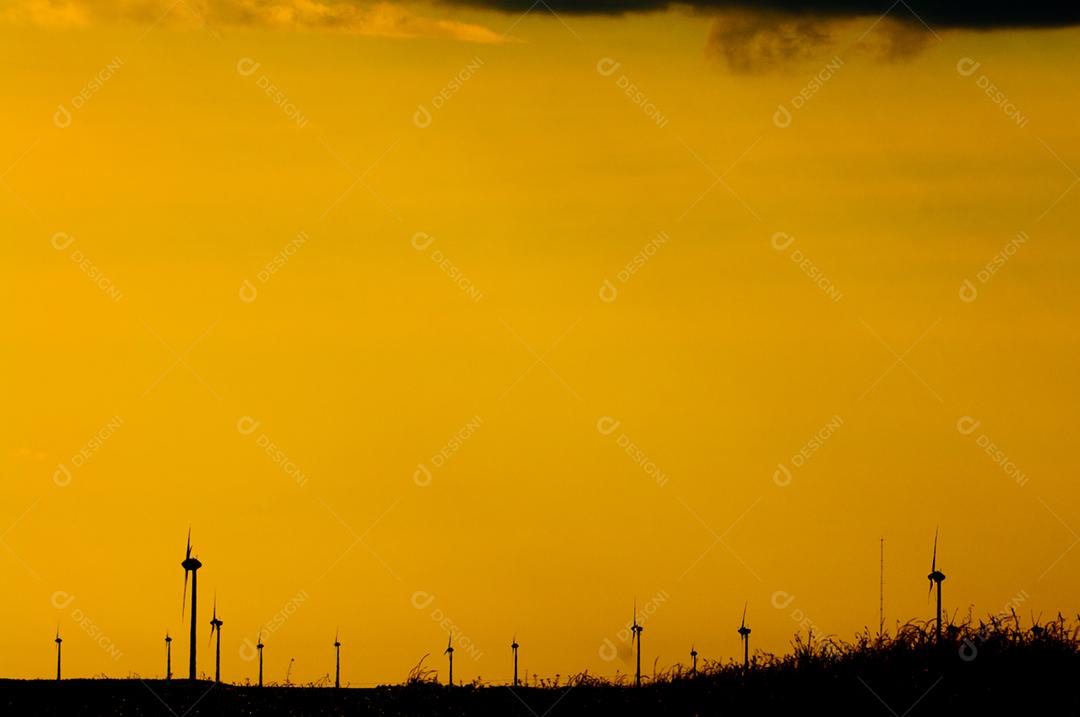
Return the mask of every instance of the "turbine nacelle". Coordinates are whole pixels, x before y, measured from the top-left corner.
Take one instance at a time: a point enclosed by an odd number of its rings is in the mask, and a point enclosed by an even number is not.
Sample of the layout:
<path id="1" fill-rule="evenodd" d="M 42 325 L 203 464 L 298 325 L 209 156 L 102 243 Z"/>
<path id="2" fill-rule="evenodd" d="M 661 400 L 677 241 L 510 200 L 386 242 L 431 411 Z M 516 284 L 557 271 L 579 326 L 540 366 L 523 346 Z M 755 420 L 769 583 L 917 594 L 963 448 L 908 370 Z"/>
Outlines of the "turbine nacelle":
<path id="1" fill-rule="evenodd" d="M 946 579 L 946 576 L 940 571 L 935 570 L 927 576 L 929 581 L 939 584 Z"/>

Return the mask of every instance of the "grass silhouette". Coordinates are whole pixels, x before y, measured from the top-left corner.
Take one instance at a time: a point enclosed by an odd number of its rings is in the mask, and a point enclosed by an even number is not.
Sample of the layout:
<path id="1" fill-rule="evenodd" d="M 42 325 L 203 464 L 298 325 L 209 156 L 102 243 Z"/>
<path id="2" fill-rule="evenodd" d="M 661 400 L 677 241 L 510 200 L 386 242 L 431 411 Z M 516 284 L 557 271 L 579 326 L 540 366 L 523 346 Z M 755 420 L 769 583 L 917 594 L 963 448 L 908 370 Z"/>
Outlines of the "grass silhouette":
<path id="1" fill-rule="evenodd" d="M 174 713 L 191 715 L 436 715 L 563 716 L 619 713 L 634 715 L 721 715 L 738 711 L 758 715 L 790 715 L 794 712 L 831 715 L 954 715 L 974 710 L 985 714 L 1080 713 L 1080 695 L 1074 683 L 1080 672 L 1080 615 L 1074 624 L 1062 617 L 1025 627 L 1014 613 L 980 621 L 946 622 L 940 642 L 936 641 L 934 620 L 908 622 L 890 634 L 859 633 L 851 642 L 811 634 L 794 636 L 791 651 L 780 656 L 757 650 L 746 669 L 740 660 L 700 661 L 696 674 L 682 664 L 642 677 L 643 687 L 634 688 L 632 672 L 608 678 L 586 673 L 532 679 L 529 685 L 516 688 L 477 680 L 449 689 L 438 683 L 436 671 L 424 666 L 427 655 L 409 672 L 405 683 L 366 689 L 330 689 L 330 675 L 307 685 L 257 687 L 199 682 L 129 679 L 0 681 L 0 712 L 15 715 L 153 715 Z"/>

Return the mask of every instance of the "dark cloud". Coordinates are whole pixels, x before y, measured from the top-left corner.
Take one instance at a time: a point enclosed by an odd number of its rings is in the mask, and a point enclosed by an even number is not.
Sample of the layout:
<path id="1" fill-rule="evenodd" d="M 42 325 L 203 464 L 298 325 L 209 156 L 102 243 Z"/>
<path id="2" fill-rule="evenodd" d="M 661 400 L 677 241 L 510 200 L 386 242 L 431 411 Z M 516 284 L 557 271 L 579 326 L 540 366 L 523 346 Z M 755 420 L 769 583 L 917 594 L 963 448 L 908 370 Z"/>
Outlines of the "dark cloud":
<path id="1" fill-rule="evenodd" d="M 1075 0 L 907 0 L 892 8 L 890 16 L 897 20 L 919 22 L 915 14 L 931 27 L 943 29 L 963 28 L 976 29 L 1059 27 L 1080 24 L 1080 3 Z M 685 7 L 705 11 L 742 10 L 762 12 L 776 12 L 796 17 L 831 18 L 877 17 L 890 8 L 891 0 L 825 0 L 813 2 L 802 2 L 795 0 L 691 0 L 687 2 L 673 2 L 666 0 L 545 0 L 546 5 L 556 13 L 613 15 L 662 10 L 673 7 Z M 444 0 L 450 4 L 465 5 L 522 13 L 532 8 L 538 13 L 545 8 L 534 0 Z"/>
<path id="2" fill-rule="evenodd" d="M 770 11 L 725 10 L 713 12 L 706 43 L 706 55 L 724 63 L 734 72 L 743 74 L 790 70 L 808 61 L 820 62 L 835 54 L 861 53 L 882 62 L 896 62 L 914 57 L 926 47 L 933 35 L 918 22 L 910 23 L 888 17 L 871 20 L 864 18 L 793 15 Z"/>

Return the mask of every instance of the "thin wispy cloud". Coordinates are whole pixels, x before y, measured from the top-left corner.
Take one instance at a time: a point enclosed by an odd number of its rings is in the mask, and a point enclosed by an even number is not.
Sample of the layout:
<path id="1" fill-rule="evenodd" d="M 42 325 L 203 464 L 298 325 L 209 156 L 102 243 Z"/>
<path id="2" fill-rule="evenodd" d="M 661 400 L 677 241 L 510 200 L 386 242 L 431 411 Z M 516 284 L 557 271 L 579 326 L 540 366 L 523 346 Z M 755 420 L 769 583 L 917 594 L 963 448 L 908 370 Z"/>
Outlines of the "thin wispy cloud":
<path id="1" fill-rule="evenodd" d="M 0 21 L 49 27 L 78 27 L 110 22 L 157 23 L 166 26 L 202 25 L 216 27 L 264 28 L 283 30 L 338 32 L 348 34 L 400 38 L 441 38 L 477 43 L 498 43 L 507 41 L 503 35 L 480 24 L 432 14 L 436 8 L 409 3 L 386 2 L 356 2 L 349 0 L 15 0 L 0 12 Z"/>

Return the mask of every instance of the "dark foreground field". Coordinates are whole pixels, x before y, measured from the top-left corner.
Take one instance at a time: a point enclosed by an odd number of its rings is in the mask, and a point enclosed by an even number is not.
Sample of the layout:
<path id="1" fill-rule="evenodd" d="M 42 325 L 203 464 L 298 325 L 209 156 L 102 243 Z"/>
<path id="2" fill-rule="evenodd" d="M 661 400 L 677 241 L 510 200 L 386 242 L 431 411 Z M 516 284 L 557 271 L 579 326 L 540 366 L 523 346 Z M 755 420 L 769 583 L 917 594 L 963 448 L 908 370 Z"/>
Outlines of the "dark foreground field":
<path id="1" fill-rule="evenodd" d="M 793 654 L 780 657 L 757 654 L 754 666 L 746 672 L 734 665 L 708 664 L 697 677 L 673 669 L 639 689 L 582 675 L 572 677 L 570 683 L 546 687 L 466 686 L 450 689 L 428 682 L 368 689 L 334 689 L 322 687 L 255 687 L 147 680 L 0 681 L 0 715 L 110 715 L 195 717 L 199 715 L 465 715 L 509 717 L 569 717 L 573 715 L 654 715 L 799 714 L 904 716 L 982 714 L 1080 714 L 1080 653 L 1076 630 L 1055 623 L 1040 629 L 952 628 L 940 647 L 934 644 L 928 632 L 913 628 L 899 638 L 867 639 L 851 644 L 795 642 Z"/>

